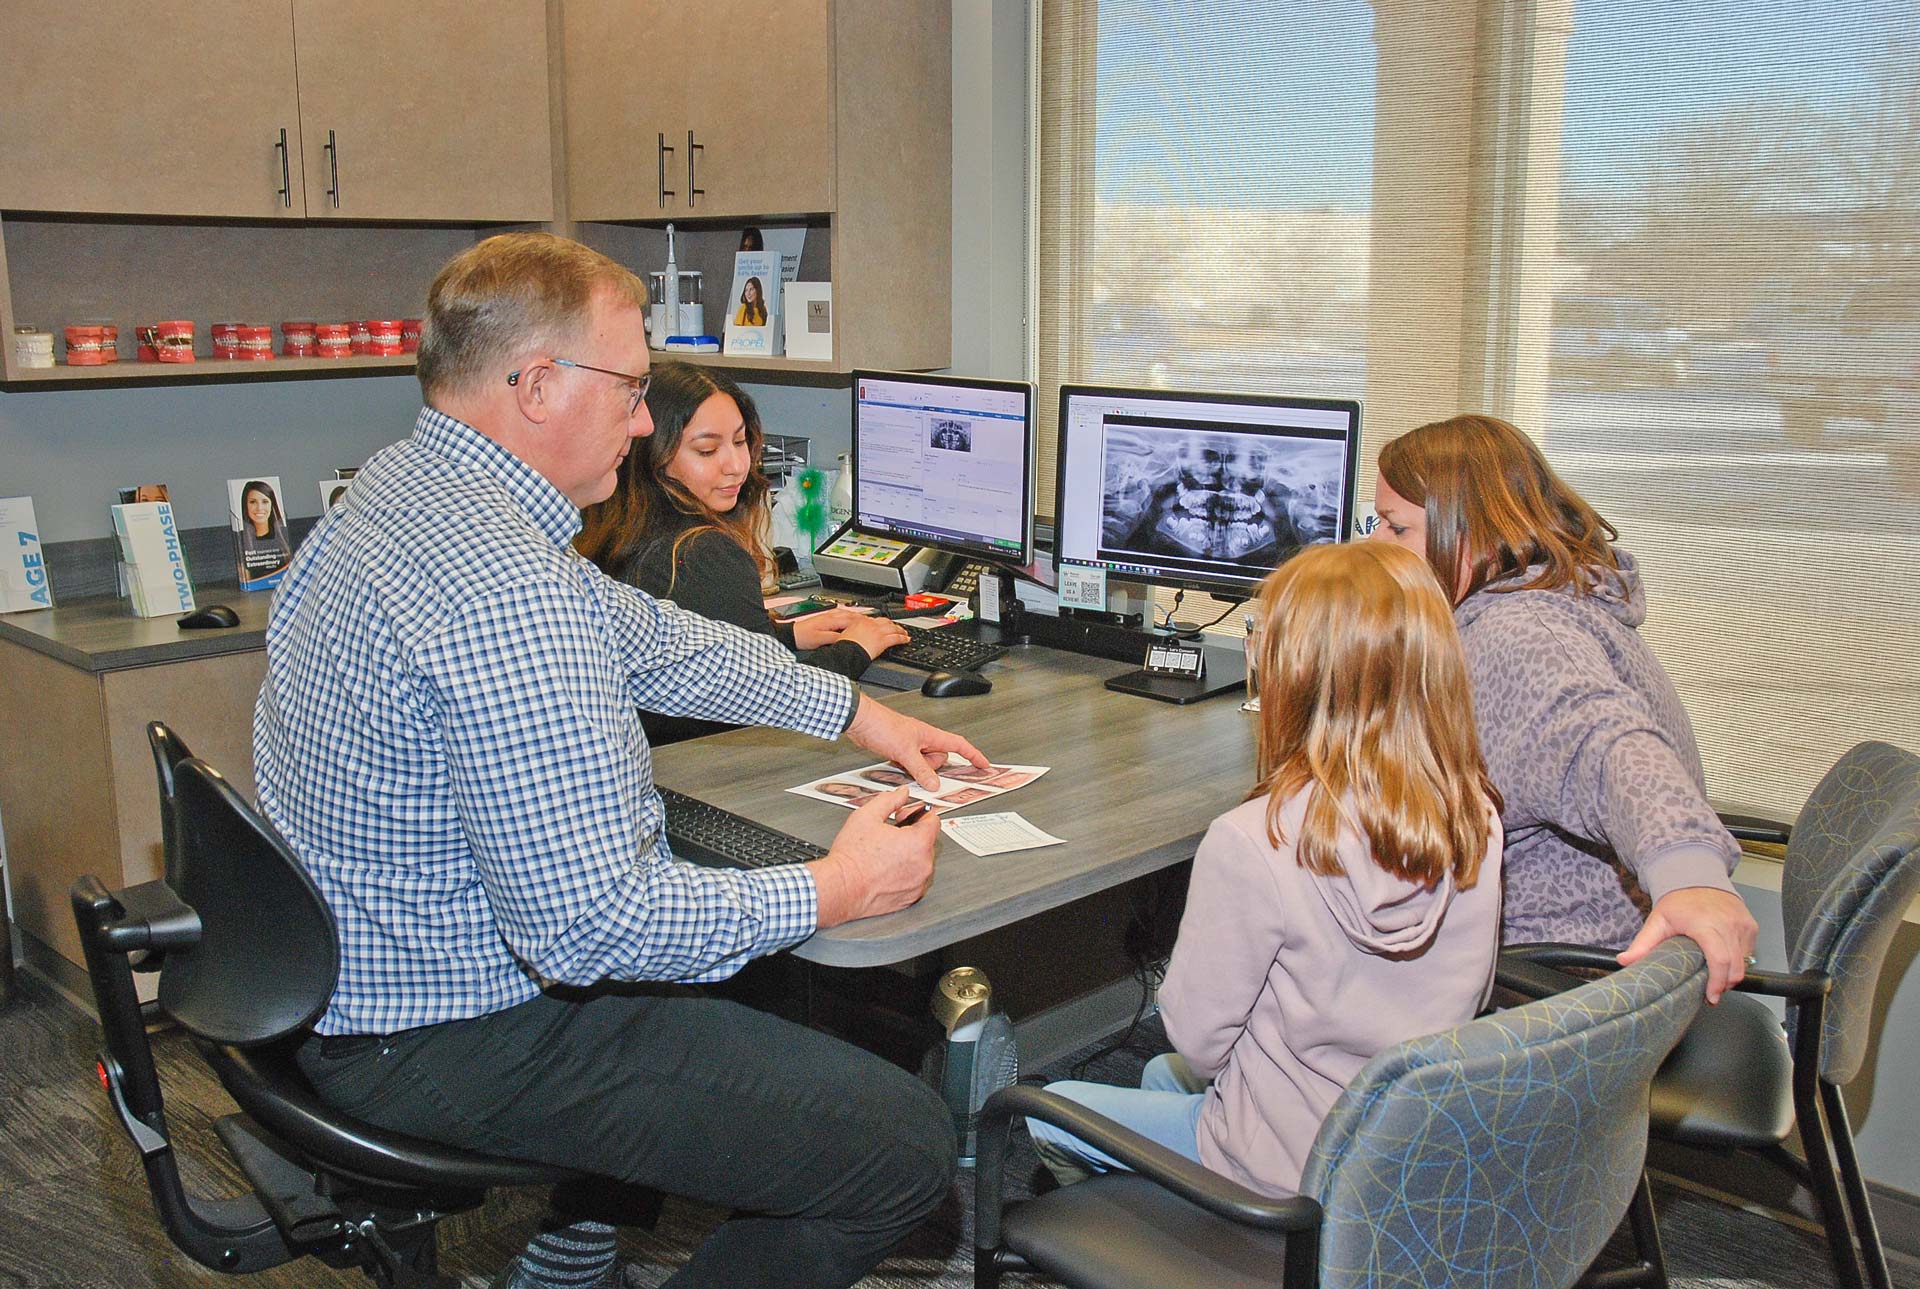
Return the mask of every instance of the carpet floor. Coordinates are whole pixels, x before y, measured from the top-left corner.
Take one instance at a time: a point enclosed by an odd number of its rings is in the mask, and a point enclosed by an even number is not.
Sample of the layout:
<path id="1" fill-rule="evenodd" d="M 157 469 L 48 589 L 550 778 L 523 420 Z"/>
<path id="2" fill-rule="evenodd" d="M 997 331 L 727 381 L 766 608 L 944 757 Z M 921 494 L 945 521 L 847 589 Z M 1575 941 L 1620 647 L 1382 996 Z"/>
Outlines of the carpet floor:
<path id="1" fill-rule="evenodd" d="M 95 1027 L 73 1004 L 28 976 L 16 1000 L 0 1010 L 0 1289 L 160 1289 L 217 1285 L 341 1287 L 369 1284 L 358 1272 L 338 1272 L 309 1259 L 238 1281 L 203 1269 L 173 1251 L 155 1221 L 138 1159 L 109 1110 L 94 1073 Z M 1819 1235 L 1682 1190 L 1662 1186 L 1657 1197 L 1673 1283 L 1690 1289 L 1827 1285 L 1835 1282 Z M 154 1042 L 184 1180 L 190 1193 L 232 1196 L 245 1186 L 212 1133 L 212 1122 L 233 1106 L 180 1034 L 162 1032 Z M 971 1176 L 964 1172 L 947 1204 L 864 1284 L 875 1289 L 963 1289 L 971 1284 Z M 442 1224 L 442 1271 L 480 1287 L 523 1245 L 543 1209 L 542 1191 L 496 1192 L 483 1207 Z M 655 1230 L 622 1232 L 622 1251 L 639 1265 L 644 1284 L 663 1282 L 722 1216 L 718 1211 L 670 1199 Z M 1164 1048 L 1164 1034 L 1149 1020 L 1130 1047 L 1097 1057 L 1080 1077 L 1131 1084 L 1150 1053 Z M 1010 1176 L 1029 1179 L 1039 1166 L 1022 1134 L 1017 1134 Z M 1902 1289 L 1920 1289 L 1920 1270 L 1900 1259 L 1894 1275 Z M 1060 1079 L 1092 1049 L 1031 1074 Z M 1037 1277 L 1013 1276 L 1009 1285 L 1047 1284 Z"/>

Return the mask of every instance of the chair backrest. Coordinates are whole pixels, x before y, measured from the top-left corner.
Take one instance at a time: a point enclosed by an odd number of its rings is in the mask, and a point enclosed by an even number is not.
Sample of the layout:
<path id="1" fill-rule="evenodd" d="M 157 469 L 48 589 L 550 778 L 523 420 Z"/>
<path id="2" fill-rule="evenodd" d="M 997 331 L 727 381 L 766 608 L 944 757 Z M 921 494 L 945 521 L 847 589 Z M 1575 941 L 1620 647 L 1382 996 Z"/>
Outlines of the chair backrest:
<path id="1" fill-rule="evenodd" d="M 339 969 L 338 934 L 333 916 L 305 869 L 273 829 L 218 772 L 199 759 L 187 759 L 174 768 L 180 851 L 179 870 L 170 883 L 202 921 L 200 940 L 189 949 L 169 951 L 161 974 L 159 999 L 163 1008 L 191 1033 L 217 1043 L 248 1046 L 274 1041 L 311 1022 L 327 1006 Z"/>
<path id="2" fill-rule="evenodd" d="M 155 721 L 149 723 L 146 732 L 155 763 L 159 793 L 163 842 L 164 876 L 170 885 L 174 883 L 179 843 L 175 804 L 175 772 L 177 767 L 192 756 L 190 749 L 165 723 Z"/>
<path id="3" fill-rule="evenodd" d="M 1825 1012 L 1820 1074 L 1830 1082 L 1844 1086 L 1857 1075 L 1866 1055 L 1873 1000 L 1879 973 L 1903 914 L 1920 892 L 1920 756 L 1881 742 L 1864 742 L 1844 754 L 1814 790 L 1793 827 L 1783 869 L 1782 916 L 1793 969 L 1826 971 L 1834 982 Z"/>
<path id="4" fill-rule="evenodd" d="M 1646 1149 L 1649 1080 L 1702 1004 L 1706 972 L 1703 955 L 1690 940 L 1669 940 L 1638 963 L 1563 994 L 1477 1019 L 1461 1027 L 1401 1044 L 1372 1059 L 1337 1102 L 1319 1132 L 1299 1190 L 1324 1205 L 1320 1285 L 1327 1289 L 1366 1285 L 1565 1286 L 1577 1281 L 1618 1226 L 1640 1177 Z"/>

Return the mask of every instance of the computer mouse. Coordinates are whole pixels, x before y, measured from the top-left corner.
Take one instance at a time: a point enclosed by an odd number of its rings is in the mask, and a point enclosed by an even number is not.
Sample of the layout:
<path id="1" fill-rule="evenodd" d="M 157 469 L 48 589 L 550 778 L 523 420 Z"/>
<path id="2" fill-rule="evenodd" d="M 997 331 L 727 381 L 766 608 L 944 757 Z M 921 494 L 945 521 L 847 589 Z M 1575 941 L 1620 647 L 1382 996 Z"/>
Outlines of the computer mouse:
<path id="1" fill-rule="evenodd" d="M 922 695 L 936 698 L 981 695 L 992 691 L 992 681 L 975 671 L 935 672 L 928 675 L 921 685 Z"/>
<path id="2" fill-rule="evenodd" d="M 240 618 L 233 609 L 223 604 L 216 603 L 205 606 L 176 620 L 178 628 L 189 630 L 224 628 L 239 626 Z"/>

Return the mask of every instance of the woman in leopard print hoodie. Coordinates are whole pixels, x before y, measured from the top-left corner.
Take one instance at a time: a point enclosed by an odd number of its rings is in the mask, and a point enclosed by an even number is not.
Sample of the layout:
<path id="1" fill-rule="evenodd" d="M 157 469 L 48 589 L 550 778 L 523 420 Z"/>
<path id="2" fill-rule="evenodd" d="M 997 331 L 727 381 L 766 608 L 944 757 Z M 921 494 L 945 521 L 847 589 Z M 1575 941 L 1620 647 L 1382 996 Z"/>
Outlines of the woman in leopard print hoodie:
<path id="1" fill-rule="evenodd" d="M 1476 724 L 1492 779 L 1505 800 L 1505 942 L 1567 941 L 1625 949 L 1622 961 L 1635 961 L 1664 938 L 1684 934 L 1700 944 L 1710 964 L 1709 1000 L 1742 977 L 1758 928 L 1729 880 L 1739 848 L 1706 801 L 1702 767 L 1689 718 L 1671 681 L 1637 630 L 1647 611 L 1634 557 L 1612 546 L 1618 532 L 1557 476 L 1535 445 L 1512 425 L 1490 416 L 1466 415 L 1420 427 L 1384 446 L 1374 504 L 1382 522 L 1374 535 L 1423 555 L 1453 600 L 1471 675 Z"/>

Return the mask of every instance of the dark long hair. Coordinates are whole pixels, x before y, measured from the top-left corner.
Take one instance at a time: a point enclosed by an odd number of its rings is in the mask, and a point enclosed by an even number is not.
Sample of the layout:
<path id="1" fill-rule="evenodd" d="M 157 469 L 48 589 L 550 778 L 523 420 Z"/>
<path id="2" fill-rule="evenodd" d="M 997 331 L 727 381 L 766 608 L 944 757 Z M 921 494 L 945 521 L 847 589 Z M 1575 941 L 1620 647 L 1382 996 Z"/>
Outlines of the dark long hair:
<path id="1" fill-rule="evenodd" d="M 1486 415 L 1464 415 L 1421 426 L 1385 444 L 1378 457 L 1379 472 L 1395 493 L 1424 509 L 1427 525 L 1427 560 L 1455 604 L 1493 582 L 1503 583 L 1537 564 L 1542 571 L 1521 585 L 1501 585 L 1500 590 L 1571 588 L 1576 595 L 1588 594 L 1619 566 L 1611 548 L 1618 531 L 1556 474 L 1534 443 L 1508 422 Z M 1464 589 L 1456 592 L 1463 552 L 1470 572 Z"/>
<path id="2" fill-rule="evenodd" d="M 740 300 L 741 312 L 745 325 L 764 325 L 768 319 L 764 288 L 757 276 L 750 276 L 744 285 Z M 748 299 L 751 291 L 752 298 Z"/>
<path id="3" fill-rule="evenodd" d="M 243 486 L 240 496 L 240 515 L 243 532 L 251 536 L 251 521 L 246 512 L 247 496 L 257 491 L 269 500 L 271 509 L 268 538 L 259 540 L 286 540 L 286 526 L 283 512 L 274 489 L 262 480 L 249 480 Z"/>
<path id="4" fill-rule="evenodd" d="M 575 544 L 580 552 L 613 577 L 622 577 L 649 543 L 679 526 L 681 516 L 699 519 L 674 541 L 674 563 L 684 542 L 712 528 L 738 543 L 759 566 L 763 583 L 771 583 L 774 569 L 769 538 L 768 482 L 760 468 L 764 436 L 758 411 L 751 397 L 721 371 L 681 362 L 656 364 L 646 401 L 656 429 L 649 436 L 636 440 L 620 467 L 613 495 L 583 512 L 583 529 Z M 733 400 L 744 422 L 751 464 L 733 507 L 724 514 L 711 510 L 668 474 L 666 467 L 679 450 L 687 424 L 706 401 L 717 393 Z"/>

